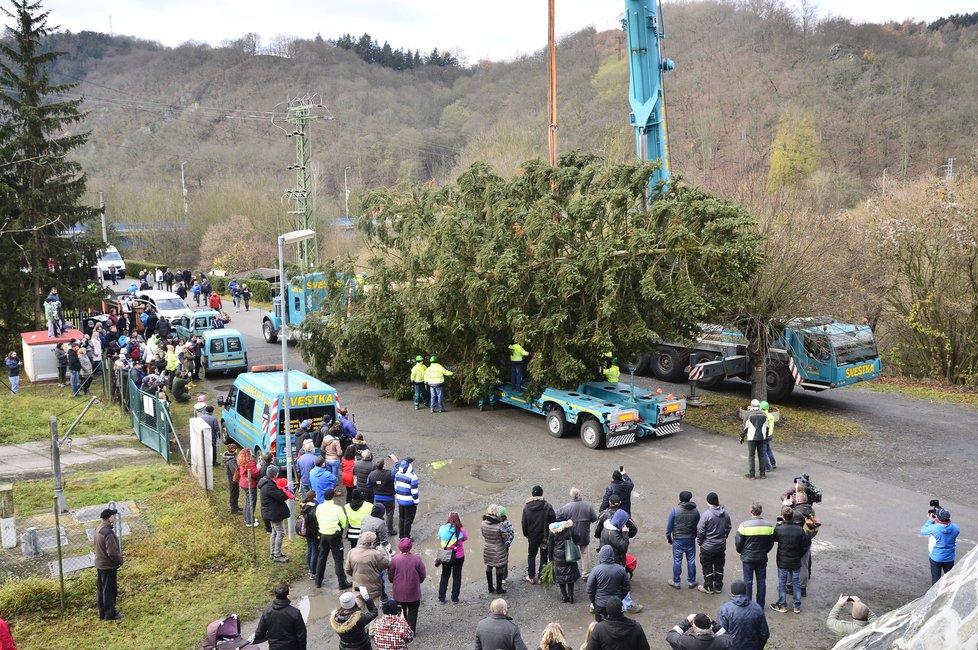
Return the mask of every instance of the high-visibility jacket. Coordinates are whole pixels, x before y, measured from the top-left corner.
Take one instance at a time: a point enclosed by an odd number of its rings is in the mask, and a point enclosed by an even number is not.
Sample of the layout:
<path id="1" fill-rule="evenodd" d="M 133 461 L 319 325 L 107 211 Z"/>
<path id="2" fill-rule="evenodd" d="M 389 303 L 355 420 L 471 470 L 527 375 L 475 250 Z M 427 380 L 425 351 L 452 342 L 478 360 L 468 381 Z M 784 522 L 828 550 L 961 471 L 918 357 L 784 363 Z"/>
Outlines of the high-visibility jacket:
<path id="1" fill-rule="evenodd" d="M 347 526 L 347 518 L 343 508 L 331 501 L 325 501 L 316 507 L 316 516 L 319 528 L 320 535 L 332 535 L 337 533 Z"/>
<path id="2" fill-rule="evenodd" d="M 418 362 L 412 367 L 410 379 L 412 383 L 421 383 L 425 381 L 425 377 L 427 366 L 422 362 Z"/>
<path id="3" fill-rule="evenodd" d="M 620 370 L 618 365 L 613 364 L 602 371 L 607 381 L 611 383 L 618 383 L 620 378 Z"/>
<path id="4" fill-rule="evenodd" d="M 510 353 L 510 360 L 517 362 L 521 361 L 529 354 L 519 343 L 514 343 L 508 346 Z"/>
<path id="5" fill-rule="evenodd" d="M 179 366 L 178 358 L 175 350 L 168 350 L 165 356 L 166 364 L 166 370 L 171 372 L 176 371 Z"/>
<path id="6" fill-rule="evenodd" d="M 363 521 L 372 512 L 373 504 L 365 501 L 361 503 L 360 507 L 356 509 L 352 508 L 351 504 L 347 504 L 343 506 L 343 510 L 346 516 L 348 528 L 347 538 L 351 540 L 357 540 L 359 537 Z"/>
<path id="7" fill-rule="evenodd" d="M 424 381 L 431 385 L 438 385 L 443 384 L 446 376 L 453 376 L 454 373 L 445 369 L 440 363 L 434 362 L 425 370 Z"/>
<path id="8" fill-rule="evenodd" d="M 767 437 L 772 438 L 774 434 L 775 426 L 775 419 L 773 414 L 770 411 L 766 412 L 767 422 Z"/>

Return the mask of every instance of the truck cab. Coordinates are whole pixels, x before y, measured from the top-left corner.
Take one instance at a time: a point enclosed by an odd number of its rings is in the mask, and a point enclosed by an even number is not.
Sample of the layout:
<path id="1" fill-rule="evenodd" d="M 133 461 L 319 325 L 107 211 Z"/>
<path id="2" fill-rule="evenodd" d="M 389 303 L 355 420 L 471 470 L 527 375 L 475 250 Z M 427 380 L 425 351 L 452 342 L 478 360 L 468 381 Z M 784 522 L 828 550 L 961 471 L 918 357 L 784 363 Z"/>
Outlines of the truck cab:
<path id="1" fill-rule="evenodd" d="M 251 371 L 239 375 L 225 397 L 217 398 L 222 409 L 220 418 L 223 435 L 242 447 L 250 449 L 258 456 L 267 451 L 274 451 L 277 465 L 284 466 L 286 462 L 284 374 L 280 365 L 272 366 L 254 366 Z M 316 429 L 322 424 L 324 418 L 328 421 L 336 421 L 337 391 L 331 386 L 301 371 L 289 370 L 289 396 L 290 418 L 288 433 L 291 437 L 293 452 L 295 454 L 295 433 L 303 420 L 310 419 Z"/>
<path id="2" fill-rule="evenodd" d="M 333 322 L 334 316 L 323 311 L 331 292 L 342 292 L 345 297 L 348 311 L 362 289 L 360 277 L 348 278 L 342 275 L 316 272 L 290 278 L 284 302 L 281 293 L 272 298 L 272 311 L 262 313 L 262 332 L 267 343 L 276 343 L 280 336 L 286 336 L 287 340 L 294 341 L 299 337 L 299 328 L 309 316 L 318 316 L 325 325 Z"/>

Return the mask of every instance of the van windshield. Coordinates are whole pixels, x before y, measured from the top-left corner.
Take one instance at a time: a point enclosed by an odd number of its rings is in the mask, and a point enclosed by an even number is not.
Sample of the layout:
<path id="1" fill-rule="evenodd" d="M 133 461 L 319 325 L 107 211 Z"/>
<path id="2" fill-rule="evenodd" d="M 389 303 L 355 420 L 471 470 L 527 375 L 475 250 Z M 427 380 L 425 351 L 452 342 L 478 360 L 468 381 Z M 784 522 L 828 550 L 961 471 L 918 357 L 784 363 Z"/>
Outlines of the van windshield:
<path id="1" fill-rule="evenodd" d="M 104 261 L 122 261 L 123 259 L 119 253 L 115 251 L 106 251 L 102 253 L 101 258 Z"/>

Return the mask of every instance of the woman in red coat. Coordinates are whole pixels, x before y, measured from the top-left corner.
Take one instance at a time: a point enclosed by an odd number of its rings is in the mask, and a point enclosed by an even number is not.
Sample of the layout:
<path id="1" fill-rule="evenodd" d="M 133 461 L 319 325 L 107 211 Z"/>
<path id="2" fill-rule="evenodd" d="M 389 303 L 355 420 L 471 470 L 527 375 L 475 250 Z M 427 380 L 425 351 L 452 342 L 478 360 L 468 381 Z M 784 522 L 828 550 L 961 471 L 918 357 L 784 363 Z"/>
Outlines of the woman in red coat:
<path id="1" fill-rule="evenodd" d="M 258 526 L 256 507 L 257 499 L 258 466 L 251 451 L 246 448 L 242 448 L 237 455 L 238 471 L 238 481 L 240 489 L 244 491 L 245 499 L 243 514 L 245 527 Z"/>
<path id="2" fill-rule="evenodd" d="M 212 291 L 209 300 L 209 305 L 211 309 L 218 311 L 222 311 L 223 305 L 222 301 L 220 297 L 216 291 Z"/>
<path id="3" fill-rule="evenodd" d="M 353 445 L 349 445 L 343 453 L 341 461 L 341 479 L 343 484 L 346 488 L 346 500 L 349 504 L 351 500 L 353 491 L 356 486 L 355 478 L 353 470 L 356 460 L 356 454 L 357 448 Z"/>

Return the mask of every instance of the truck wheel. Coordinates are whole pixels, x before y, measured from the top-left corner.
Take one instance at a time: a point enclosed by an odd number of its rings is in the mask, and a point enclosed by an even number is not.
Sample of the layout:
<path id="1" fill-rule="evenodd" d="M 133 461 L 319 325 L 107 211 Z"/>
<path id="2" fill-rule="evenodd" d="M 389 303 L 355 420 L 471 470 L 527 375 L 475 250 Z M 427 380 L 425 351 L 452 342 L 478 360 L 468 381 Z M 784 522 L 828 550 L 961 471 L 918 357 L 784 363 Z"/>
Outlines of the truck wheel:
<path id="1" fill-rule="evenodd" d="M 653 360 L 651 355 L 641 355 L 640 359 L 635 371 L 635 375 L 648 376 L 652 373 Z"/>
<path id="2" fill-rule="evenodd" d="M 230 440 L 228 434 L 227 425 L 222 419 L 220 422 L 221 435 L 221 439 L 225 444 L 229 444 Z"/>
<path id="3" fill-rule="evenodd" d="M 652 374 L 658 379 L 662 381 L 675 382 L 681 379 L 684 368 L 682 357 L 676 349 L 669 347 L 659 347 L 652 359 Z"/>
<path id="4" fill-rule="evenodd" d="M 718 375 L 707 379 L 701 380 L 700 379 L 698 383 L 699 387 L 706 389 L 710 389 L 715 387 L 721 383 L 724 379 L 724 375 Z"/>
<path id="5" fill-rule="evenodd" d="M 266 319 L 263 323 L 263 332 L 264 338 L 267 343 L 273 344 L 277 342 L 278 338 L 277 334 L 274 330 L 270 321 Z"/>
<path id="6" fill-rule="evenodd" d="M 589 419 L 581 425 L 581 439 L 584 445 L 592 449 L 596 449 L 602 447 L 604 443 L 604 431 L 602 425 L 593 419 Z"/>
<path id="7" fill-rule="evenodd" d="M 794 379 L 787 367 L 783 365 L 778 365 L 768 368 L 766 378 L 767 384 L 768 400 L 777 402 L 782 400 L 790 394 L 794 387 Z"/>
<path id="8" fill-rule="evenodd" d="M 567 425 L 563 411 L 560 407 L 554 406 L 548 410 L 546 417 L 546 424 L 548 432 L 552 437 L 561 438 L 567 433 Z"/>

